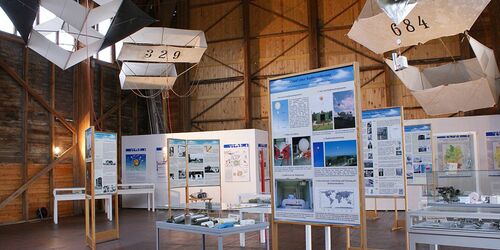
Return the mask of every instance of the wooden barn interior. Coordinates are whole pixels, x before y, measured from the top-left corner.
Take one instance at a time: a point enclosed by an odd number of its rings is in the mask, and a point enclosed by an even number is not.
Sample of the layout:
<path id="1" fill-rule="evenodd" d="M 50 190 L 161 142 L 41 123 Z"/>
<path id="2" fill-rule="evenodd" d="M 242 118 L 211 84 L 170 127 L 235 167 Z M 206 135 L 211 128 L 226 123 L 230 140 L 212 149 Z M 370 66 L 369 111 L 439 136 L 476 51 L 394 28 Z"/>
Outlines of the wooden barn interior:
<path id="1" fill-rule="evenodd" d="M 402 107 L 404 120 L 493 116 L 500 115 L 500 106 L 434 116 L 428 115 L 409 90 L 384 61 L 391 53 L 377 54 L 346 36 L 367 1 L 363 0 L 132 0 L 138 7 L 157 21 L 150 27 L 163 27 L 204 31 L 208 46 L 200 62 L 196 65 L 176 64 L 178 72 L 186 72 L 178 77 L 173 87 L 152 98 L 145 98 L 141 95 L 152 95 L 153 91 L 123 90 L 120 85 L 120 64 L 116 59 L 119 48 L 115 44 L 65 71 L 26 46 L 13 25 L 1 25 L 0 42 L 0 249 L 87 249 L 85 229 L 85 204 L 83 200 L 59 201 L 57 210 L 60 222 L 56 226 L 52 221 L 54 209 L 54 189 L 84 187 L 86 173 L 85 150 L 85 130 L 92 125 L 96 131 L 117 133 L 117 147 L 118 183 L 122 183 L 122 136 L 251 129 L 270 131 L 269 79 L 316 69 L 357 62 L 359 67 L 360 105 L 363 110 Z M 120 224 L 119 239 L 97 244 L 99 249 L 153 249 L 155 245 L 155 220 L 167 220 L 167 211 L 159 209 L 154 212 L 124 207 L 121 197 L 118 201 Z M 408 58 L 408 64 L 423 69 L 472 58 L 474 54 L 464 33 L 400 49 L 399 53 Z M 370 249 L 406 249 L 407 229 L 390 231 L 394 211 L 385 208 L 378 220 L 367 220 L 367 242 Z M 496 60 L 500 62 L 500 0 L 491 0 L 467 34 L 493 50 Z M 303 224 L 280 225 L 279 231 L 270 230 L 268 239 L 278 236 L 280 249 L 307 249 Z M 161 249 L 200 249 L 200 236 L 171 230 L 162 234 Z M 331 230 L 333 249 L 368 249 L 359 238 L 363 230 L 338 228 L 334 226 Z M 312 249 L 323 249 L 325 238 L 322 225 L 312 225 Z M 259 242 L 259 232 L 247 233 L 247 249 L 265 249 L 266 245 Z M 230 249 L 240 249 L 238 235 L 225 238 L 224 247 Z M 207 247 L 215 247 L 218 239 L 207 237 Z M 79 0 L 80 4 L 92 7 L 98 5 L 89 0 Z M 97 202 L 97 213 L 102 213 L 105 203 Z M 40 208 L 46 208 L 45 218 L 40 218 Z M 9 21 L 4 12 L 0 22 Z M 441 247 L 438 249 L 467 249 L 455 247 Z M 500 246 L 500 234 L 494 240 Z M 491 124 L 499 130 L 500 124 Z M 404 210 L 399 215 L 405 217 Z"/>

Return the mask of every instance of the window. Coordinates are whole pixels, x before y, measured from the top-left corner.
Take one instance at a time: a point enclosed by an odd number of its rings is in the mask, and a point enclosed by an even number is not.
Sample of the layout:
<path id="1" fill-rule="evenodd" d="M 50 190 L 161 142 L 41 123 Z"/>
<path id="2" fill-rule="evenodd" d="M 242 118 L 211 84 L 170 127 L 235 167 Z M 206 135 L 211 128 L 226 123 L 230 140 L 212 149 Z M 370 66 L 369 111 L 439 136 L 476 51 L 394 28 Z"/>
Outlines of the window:
<path id="1" fill-rule="evenodd" d="M 11 34 L 15 34 L 16 32 L 13 24 L 10 20 L 6 13 L 0 7 L 0 30 Z"/>
<path id="2" fill-rule="evenodd" d="M 112 53 L 112 46 L 110 46 L 98 52 L 98 59 L 104 61 L 111 63 L 113 62 Z M 97 29 L 102 35 L 105 35 L 107 32 L 111 24 L 111 19 L 108 19 L 98 24 Z"/>

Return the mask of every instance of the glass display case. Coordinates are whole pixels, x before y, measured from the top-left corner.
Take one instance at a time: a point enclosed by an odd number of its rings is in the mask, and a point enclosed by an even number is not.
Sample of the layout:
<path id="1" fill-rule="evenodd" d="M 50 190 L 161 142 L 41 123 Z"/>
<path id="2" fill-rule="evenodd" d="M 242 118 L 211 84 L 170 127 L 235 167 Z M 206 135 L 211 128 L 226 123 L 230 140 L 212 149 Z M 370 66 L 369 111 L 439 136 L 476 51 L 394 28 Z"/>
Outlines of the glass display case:
<path id="1" fill-rule="evenodd" d="M 428 175 L 427 198 L 428 202 L 425 208 L 407 212 L 407 228 L 409 236 L 409 249 L 416 249 L 416 243 L 433 245 L 435 247 L 441 245 L 493 249 L 500 249 L 500 171 L 467 171 L 436 171 Z"/>
<path id="2" fill-rule="evenodd" d="M 473 171 L 469 170 L 458 171 L 437 171 L 427 174 L 428 183 L 426 192 L 428 200 L 428 206 L 469 207 L 479 207 L 500 208 L 500 170 L 477 170 Z"/>

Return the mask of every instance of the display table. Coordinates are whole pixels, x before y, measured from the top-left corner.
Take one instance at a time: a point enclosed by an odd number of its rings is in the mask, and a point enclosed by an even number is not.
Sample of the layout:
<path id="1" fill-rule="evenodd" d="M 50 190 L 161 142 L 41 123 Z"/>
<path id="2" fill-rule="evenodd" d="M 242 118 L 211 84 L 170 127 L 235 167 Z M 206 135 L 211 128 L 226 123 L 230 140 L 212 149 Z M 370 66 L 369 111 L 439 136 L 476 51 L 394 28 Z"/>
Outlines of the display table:
<path id="1" fill-rule="evenodd" d="M 500 229 L 494 222 L 498 223 L 500 219 L 500 210 L 491 208 L 443 207 L 428 207 L 423 209 L 408 212 L 407 219 L 408 223 L 407 228 L 409 236 L 409 250 L 415 250 L 418 243 L 431 245 L 437 250 L 439 245 L 491 249 L 500 249 Z"/>
<path id="2" fill-rule="evenodd" d="M 53 190 L 54 202 L 53 200 L 54 205 L 53 210 L 53 220 L 54 224 L 58 224 L 58 201 L 66 201 L 85 200 L 85 188 L 56 188 Z M 96 195 L 95 199 L 105 199 L 105 211 L 107 215 L 108 220 L 112 221 L 112 195 Z"/>
<path id="3" fill-rule="evenodd" d="M 147 208 L 149 212 L 152 208 L 153 213 L 155 210 L 155 184 L 147 183 L 139 183 L 135 184 L 118 184 L 118 194 L 120 195 L 137 194 L 146 194 L 147 196 Z"/>
<path id="4" fill-rule="evenodd" d="M 205 236 L 207 235 L 214 236 L 218 237 L 218 249 L 221 250 L 223 249 L 223 238 L 227 236 L 237 234 L 255 231 L 265 230 L 269 228 L 269 223 L 265 222 L 257 223 L 253 225 L 248 225 L 244 226 L 227 228 L 221 229 L 204 227 L 195 225 L 188 225 L 182 224 L 168 223 L 164 221 L 156 221 L 156 249 L 158 250 L 160 245 L 160 229 L 170 230 L 189 233 L 194 233 L 202 235 L 202 249 L 205 249 Z M 269 242 L 267 242 L 267 249 L 269 249 Z"/>
<path id="5" fill-rule="evenodd" d="M 265 214 L 271 214 L 271 207 L 269 206 L 256 206 L 254 207 L 244 207 L 239 209 L 240 219 L 241 219 L 245 218 L 243 217 L 244 213 L 256 214 L 260 214 L 259 215 L 260 222 L 265 222 Z M 266 239 L 265 230 L 261 230 L 260 233 L 260 243 L 266 243 Z M 240 233 L 240 245 L 241 247 L 245 247 L 245 233 Z"/>

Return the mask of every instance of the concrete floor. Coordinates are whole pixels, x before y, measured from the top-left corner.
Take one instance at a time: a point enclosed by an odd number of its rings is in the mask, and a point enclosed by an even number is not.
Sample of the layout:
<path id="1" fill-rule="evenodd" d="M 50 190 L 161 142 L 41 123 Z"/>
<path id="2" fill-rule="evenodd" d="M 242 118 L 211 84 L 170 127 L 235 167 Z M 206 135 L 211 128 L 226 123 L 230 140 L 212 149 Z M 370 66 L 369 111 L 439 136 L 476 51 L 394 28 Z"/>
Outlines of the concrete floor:
<path id="1" fill-rule="evenodd" d="M 85 229 L 83 216 L 59 218 L 59 225 L 54 225 L 52 220 L 4 226 L 0 226 L 0 249 L 87 249 L 84 239 Z M 167 215 L 165 211 L 149 212 L 145 210 L 133 209 L 121 209 L 120 214 L 120 239 L 99 244 L 97 249 L 155 249 L 155 234 L 154 221 L 166 219 Z M 397 250 L 405 248 L 405 234 L 403 230 L 394 232 L 390 230 L 394 213 L 379 213 L 382 217 L 376 221 L 368 221 L 368 245 L 370 249 L 386 249 Z M 161 230 L 161 249 L 177 249 L 188 250 L 201 248 L 201 236 L 192 234 Z M 279 225 L 280 249 L 304 249 L 304 227 L 295 225 Z M 345 249 L 345 229 L 332 229 L 332 242 L 335 249 Z M 313 227 L 313 249 L 324 249 L 324 229 L 319 227 Z M 258 232 L 246 234 L 247 249 L 265 249 L 265 244 L 259 244 Z M 224 238 L 224 249 L 240 249 L 238 236 Z M 217 239 L 213 237 L 207 237 L 207 249 L 216 249 Z M 358 246 L 359 233 L 354 231 L 351 236 L 353 246 Z M 101 227 L 106 227 L 104 216 L 100 214 Z M 457 248 L 439 248 L 443 249 L 459 249 Z"/>

